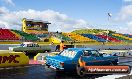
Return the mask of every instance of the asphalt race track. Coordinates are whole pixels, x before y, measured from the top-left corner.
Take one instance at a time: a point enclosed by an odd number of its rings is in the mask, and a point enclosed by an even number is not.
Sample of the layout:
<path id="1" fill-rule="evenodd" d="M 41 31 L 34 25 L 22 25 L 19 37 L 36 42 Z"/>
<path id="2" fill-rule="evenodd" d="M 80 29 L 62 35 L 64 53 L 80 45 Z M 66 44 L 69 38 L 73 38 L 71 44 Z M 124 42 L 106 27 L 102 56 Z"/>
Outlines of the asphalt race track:
<path id="1" fill-rule="evenodd" d="M 86 75 L 85 77 L 81 77 L 81 78 L 76 75 L 77 74 L 73 74 L 69 73 L 71 74 L 67 73 L 56 73 L 55 71 L 45 68 L 44 65 L 32 65 L 24 67 L 9 68 L 4 69 L 0 69 L 0 79 L 92 79 L 103 76 L 101 75 Z"/>
<path id="2" fill-rule="evenodd" d="M 61 73 L 63 72 L 57 73 L 53 70 L 46 67 L 44 66 L 46 65 L 41 65 L 35 64 L 37 65 L 32 65 L 17 67 L 4 68 L 0 68 L 0 79 L 109 79 L 109 76 L 110 76 L 110 78 L 113 79 L 115 79 L 113 78 L 116 76 L 114 75 L 110 75 L 110 74 L 108 75 L 100 75 L 102 74 L 98 75 L 100 74 L 96 75 L 92 75 L 90 74 L 89 76 L 89 74 L 83 77 L 80 77 L 75 74 L 71 73 Z M 121 61 L 124 63 L 121 63 L 122 65 L 126 62 L 128 61 L 126 61 L 126 57 L 125 59 L 121 59 Z M 119 79 L 117 78 L 121 79 L 118 77 L 126 76 L 128 75 L 119 75 L 115 78 Z M 129 63 L 132 67 L 132 62 L 131 62 L 128 62 L 128 65 Z M 132 58 L 130 58 L 129 57 L 129 61 L 132 60 Z M 112 77 L 111 76 L 115 76 L 114 77 Z"/>
<path id="3" fill-rule="evenodd" d="M 57 73 L 53 70 L 46 67 L 44 66 L 46 65 L 43 65 L 39 64 L 41 65 L 35 64 L 31 64 L 27 66 L 14 67 L 4 68 L 0 68 L 0 79 L 131 79 L 132 77 L 132 71 L 129 75 L 129 77 L 127 74 L 123 75 L 110 75 L 112 74 L 102 75 L 100 74 L 96 75 L 94 74 L 95 75 L 90 74 L 89 76 L 89 74 L 83 77 L 80 77 L 75 74 L 71 73 L 61 73 L 63 72 Z M 123 65 L 128 65 L 132 66 L 132 57 L 124 57 L 126 58 L 121 58 L 120 57 L 119 62 L 122 62 L 118 64 Z M 4 50 L 8 50 L 6 49 L 1 49 Z"/>

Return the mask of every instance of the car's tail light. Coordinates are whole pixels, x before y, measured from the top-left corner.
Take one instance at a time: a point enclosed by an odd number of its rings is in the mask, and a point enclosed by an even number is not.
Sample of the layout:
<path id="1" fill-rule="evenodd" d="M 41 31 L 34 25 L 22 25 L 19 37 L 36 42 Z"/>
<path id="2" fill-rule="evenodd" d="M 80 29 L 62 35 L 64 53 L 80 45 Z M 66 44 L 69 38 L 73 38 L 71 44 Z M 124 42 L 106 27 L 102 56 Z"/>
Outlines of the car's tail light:
<path id="1" fill-rule="evenodd" d="M 63 68 L 64 65 L 64 62 L 60 62 L 60 64 Z"/>

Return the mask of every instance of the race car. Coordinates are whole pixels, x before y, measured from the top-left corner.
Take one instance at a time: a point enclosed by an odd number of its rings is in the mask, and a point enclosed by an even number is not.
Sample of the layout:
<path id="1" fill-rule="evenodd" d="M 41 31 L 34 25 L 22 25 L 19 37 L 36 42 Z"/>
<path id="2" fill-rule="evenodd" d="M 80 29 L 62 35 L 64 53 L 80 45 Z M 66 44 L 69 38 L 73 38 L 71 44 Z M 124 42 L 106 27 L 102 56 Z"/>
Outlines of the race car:
<path id="1" fill-rule="evenodd" d="M 107 56 L 100 53 L 95 49 L 87 48 L 69 48 L 61 52 L 57 55 L 53 56 L 46 56 L 46 63 L 45 63 L 48 68 L 52 68 L 58 71 L 74 72 L 77 71 L 75 72 L 79 71 L 77 69 L 79 68 L 77 68 L 79 65 L 79 60 L 81 56 L 81 60 L 85 62 L 86 66 L 103 66 L 108 65 L 106 66 L 113 65 L 117 65 L 118 63 L 118 56 L 107 55 Z"/>
<path id="2" fill-rule="evenodd" d="M 24 42 L 21 44 L 19 45 L 21 46 L 9 47 L 9 50 L 17 52 L 25 52 L 26 54 L 29 53 L 39 53 L 50 52 L 51 50 L 51 48 L 47 46 L 41 46 L 36 43 L 32 42 Z"/>

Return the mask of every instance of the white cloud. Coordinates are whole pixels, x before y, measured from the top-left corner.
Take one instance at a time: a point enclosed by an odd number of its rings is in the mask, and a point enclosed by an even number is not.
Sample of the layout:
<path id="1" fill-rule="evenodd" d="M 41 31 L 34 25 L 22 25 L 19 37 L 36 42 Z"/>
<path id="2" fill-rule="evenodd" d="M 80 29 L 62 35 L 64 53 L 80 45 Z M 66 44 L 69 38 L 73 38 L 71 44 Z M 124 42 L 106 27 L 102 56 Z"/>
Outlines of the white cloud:
<path id="1" fill-rule="evenodd" d="M 130 18 L 132 15 L 132 5 L 126 5 L 125 7 L 124 5 L 119 13 L 118 20 L 124 21 L 125 20 L 132 19 Z"/>
<path id="2" fill-rule="evenodd" d="M 124 6 L 123 6 L 118 14 L 117 18 L 116 16 L 116 20 L 119 24 L 120 22 L 120 25 L 123 25 L 118 28 L 118 32 L 127 33 L 132 33 L 132 5 L 126 5 Z M 129 1 L 128 0 L 124 0 L 127 1 Z M 129 0 L 130 1 L 132 1 L 132 0 Z"/>
<path id="3" fill-rule="evenodd" d="M 0 28 L 7 27 L 5 28 L 13 29 L 17 29 L 21 30 L 22 20 L 24 18 L 33 19 L 47 21 L 51 22 L 51 24 L 49 26 L 49 31 L 60 31 L 69 32 L 76 29 L 83 28 L 94 28 L 88 24 L 88 22 L 82 19 L 79 19 L 77 20 L 70 17 L 65 14 L 60 13 L 52 10 L 49 10 L 39 11 L 31 9 L 26 10 L 14 11 L 10 11 L 4 7 L 0 7 Z M 126 23 L 126 27 L 125 28 L 121 26 L 120 27 L 116 27 L 110 28 L 113 30 L 115 30 L 121 33 L 129 33 L 127 32 L 131 33 L 132 27 L 131 29 L 132 22 L 130 21 Z M 119 16 L 118 19 L 123 17 L 121 17 L 121 16 L 125 16 L 124 19 L 126 19 L 130 17 L 132 13 L 131 14 L 131 10 L 130 12 L 129 9 L 131 9 L 131 7 L 129 8 L 125 7 L 127 8 L 122 8 L 120 14 L 119 12 L 120 16 L 120 18 Z M 107 29 L 104 27 L 102 27 L 102 29 Z M 97 28 L 96 26 L 95 29 Z M 128 11 L 127 10 L 128 8 Z"/>
<path id="4" fill-rule="evenodd" d="M 132 21 L 129 21 L 127 24 L 126 31 L 127 33 L 131 33 L 132 35 Z M 130 32 L 127 31 L 130 30 Z"/>
<path id="5" fill-rule="evenodd" d="M 6 3 L 14 6 L 15 5 L 13 1 L 11 0 L 4 0 Z"/>
<path id="6" fill-rule="evenodd" d="M 4 7 L 0 7 L 0 14 L 4 14 L 10 12 Z"/>
<path id="7" fill-rule="evenodd" d="M 124 27 L 120 27 L 116 28 L 117 30 L 116 31 L 120 33 L 132 34 L 132 21 L 128 21 L 130 22 L 125 22 L 124 21 L 125 25 Z"/>
<path id="8" fill-rule="evenodd" d="M 132 0 L 122 0 L 126 2 L 131 2 Z"/>
<path id="9" fill-rule="evenodd" d="M 80 27 L 78 28 L 86 27 L 88 23 L 84 20 L 82 19 L 76 20 L 69 17 L 65 14 L 64 14 L 51 10 L 37 11 L 32 9 L 20 11 L 13 11 L 15 12 L 8 11 L 5 7 L 3 11 L 2 9 L 3 14 L 1 15 L 0 16 L 1 17 L 0 22 L 0 27 L 2 27 L 2 25 L 8 28 L 15 29 L 21 29 L 21 24 L 22 24 L 21 22 L 23 21 L 21 21 L 23 18 L 34 19 L 40 20 L 47 21 L 51 22 L 51 25 L 49 27 L 49 31 L 58 31 L 56 30 L 63 31 L 72 31 L 72 30 L 76 28 L 74 27 Z"/>

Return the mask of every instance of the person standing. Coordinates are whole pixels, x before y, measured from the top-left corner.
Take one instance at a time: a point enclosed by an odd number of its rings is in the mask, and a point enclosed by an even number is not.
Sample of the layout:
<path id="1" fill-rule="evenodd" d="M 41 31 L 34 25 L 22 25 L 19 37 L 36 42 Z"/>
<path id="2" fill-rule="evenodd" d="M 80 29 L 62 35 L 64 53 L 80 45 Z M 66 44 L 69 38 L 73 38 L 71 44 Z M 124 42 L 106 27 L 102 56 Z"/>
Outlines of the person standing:
<path id="1" fill-rule="evenodd" d="M 63 51 L 66 46 L 64 45 L 64 41 L 61 41 L 60 46 L 60 51 Z"/>

